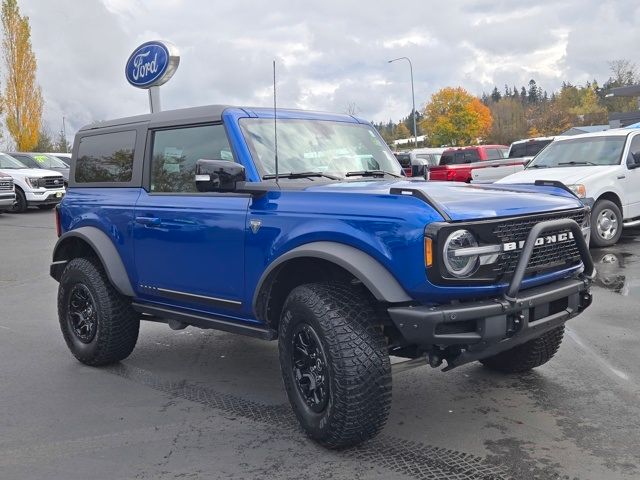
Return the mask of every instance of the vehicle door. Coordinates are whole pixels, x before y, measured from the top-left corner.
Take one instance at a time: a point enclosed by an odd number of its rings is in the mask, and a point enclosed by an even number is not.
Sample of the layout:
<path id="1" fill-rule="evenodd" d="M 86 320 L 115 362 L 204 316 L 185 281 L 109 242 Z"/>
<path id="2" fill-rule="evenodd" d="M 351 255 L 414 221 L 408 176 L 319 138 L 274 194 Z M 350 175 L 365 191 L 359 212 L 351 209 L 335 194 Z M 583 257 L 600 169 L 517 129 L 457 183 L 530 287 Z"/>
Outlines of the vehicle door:
<path id="1" fill-rule="evenodd" d="M 624 215 L 625 219 L 640 217 L 640 169 L 634 165 L 640 165 L 640 134 L 636 134 L 630 141 L 628 151 L 622 163 L 626 166 L 626 171 L 623 170 L 625 179 L 623 185 L 625 197 L 623 201 L 625 205 L 625 210 Z"/>
<path id="2" fill-rule="evenodd" d="M 220 315 L 241 316 L 244 285 L 244 247 L 245 223 L 249 199 L 248 195 L 230 193 L 198 192 L 195 183 L 195 166 L 198 159 L 205 159 L 235 161 L 223 124 L 212 124 L 188 125 L 150 130 L 148 134 L 144 186 L 135 209 L 134 237 L 135 259 L 138 281 L 137 289 L 141 298 L 174 307 L 214 312 Z"/>

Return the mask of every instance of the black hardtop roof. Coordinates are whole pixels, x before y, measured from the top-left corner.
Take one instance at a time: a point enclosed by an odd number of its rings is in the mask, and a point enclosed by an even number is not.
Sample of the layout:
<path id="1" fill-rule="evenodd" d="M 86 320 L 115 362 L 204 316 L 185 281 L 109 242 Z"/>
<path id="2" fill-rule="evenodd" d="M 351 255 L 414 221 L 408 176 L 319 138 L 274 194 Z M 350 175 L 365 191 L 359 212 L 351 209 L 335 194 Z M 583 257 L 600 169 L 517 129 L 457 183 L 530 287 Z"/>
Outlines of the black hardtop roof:
<path id="1" fill-rule="evenodd" d="M 110 127 L 116 127 L 131 124 L 143 123 L 162 124 L 169 124 L 182 121 L 192 121 L 195 123 L 202 121 L 221 121 L 223 111 L 231 106 L 228 105 L 210 105 L 206 106 L 202 106 L 171 110 L 167 110 L 159 112 L 121 118 L 89 124 L 81 128 L 79 132 Z"/>

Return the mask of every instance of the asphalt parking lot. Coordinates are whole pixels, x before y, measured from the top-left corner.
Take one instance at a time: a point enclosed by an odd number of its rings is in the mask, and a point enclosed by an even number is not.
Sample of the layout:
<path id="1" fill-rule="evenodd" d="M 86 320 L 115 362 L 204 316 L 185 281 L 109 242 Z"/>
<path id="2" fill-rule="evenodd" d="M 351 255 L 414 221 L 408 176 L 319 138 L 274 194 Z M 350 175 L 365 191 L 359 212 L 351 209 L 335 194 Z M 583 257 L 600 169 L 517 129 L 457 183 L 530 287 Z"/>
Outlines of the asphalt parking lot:
<path id="1" fill-rule="evenodd" d="M 47 275 L 55 238 L 53 212 L 31 211 L 21 215 L 0 214 L 0 479 L 163 479 L 167 478 L 393 479 L 640 479 L 640 231 L 627 232 L 617 247 L 593 253 L 599 272 L 592 308 L 570 323 L 560 352 L 550 363 L 527 375 L 501 376 L 472 363 L 445 374 L 425 366 L 395 375 L 392 411 L 386 429 L 378 439 L 350 451 L 336 453 L 322 449 L 305 438 L 292 417 L 280 379 L 276 344 L 224 333 L 190 328 L 176 332 L 161 324 L 143 323 L 135 352 L 118 366 L 96 369 L 79 364 L 67 350 L 58 327 L 56 309 L 57 283 Z"/>

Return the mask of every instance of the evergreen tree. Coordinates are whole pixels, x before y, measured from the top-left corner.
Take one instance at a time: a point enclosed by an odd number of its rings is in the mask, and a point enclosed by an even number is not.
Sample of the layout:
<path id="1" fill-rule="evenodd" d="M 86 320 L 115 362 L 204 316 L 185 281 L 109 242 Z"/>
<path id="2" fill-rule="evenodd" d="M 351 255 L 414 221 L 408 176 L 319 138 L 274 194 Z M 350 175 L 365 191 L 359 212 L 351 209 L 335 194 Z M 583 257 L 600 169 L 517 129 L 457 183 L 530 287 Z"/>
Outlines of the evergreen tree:
<path id="1" fill-rule="evenodd" d="M 536 104 L 538 103 L 540 99 L 537 85 L 534 79 L 531 79 L 528 84 L 528 92 L 527 94 L 528 98 L 528 102 L 531 104 Z"/>
<path id="2" fill-rule="evenodd" d="M 496 86 L 495 86 L 491 94 L 491 99 L 495 102 L 496 102 L 500 101 L 502 97 Z"/>

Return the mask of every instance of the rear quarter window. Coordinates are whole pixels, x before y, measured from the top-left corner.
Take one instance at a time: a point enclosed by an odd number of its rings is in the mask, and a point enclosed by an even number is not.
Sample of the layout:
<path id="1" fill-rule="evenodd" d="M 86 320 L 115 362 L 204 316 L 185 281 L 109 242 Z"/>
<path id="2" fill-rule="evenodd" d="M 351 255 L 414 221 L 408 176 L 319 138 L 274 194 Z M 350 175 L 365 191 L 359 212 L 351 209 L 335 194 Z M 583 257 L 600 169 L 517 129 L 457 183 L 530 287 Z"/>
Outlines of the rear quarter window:
<path id="1" fill-rule="evenodd" d="M 75 172 L 75 182 L 80 184 L 95 183 L 126 183 L 132 181 L 135 144 L 136 140 L 136 131 L 132 130 L 94 135 L 81 138 L 78 149 Z"/>

